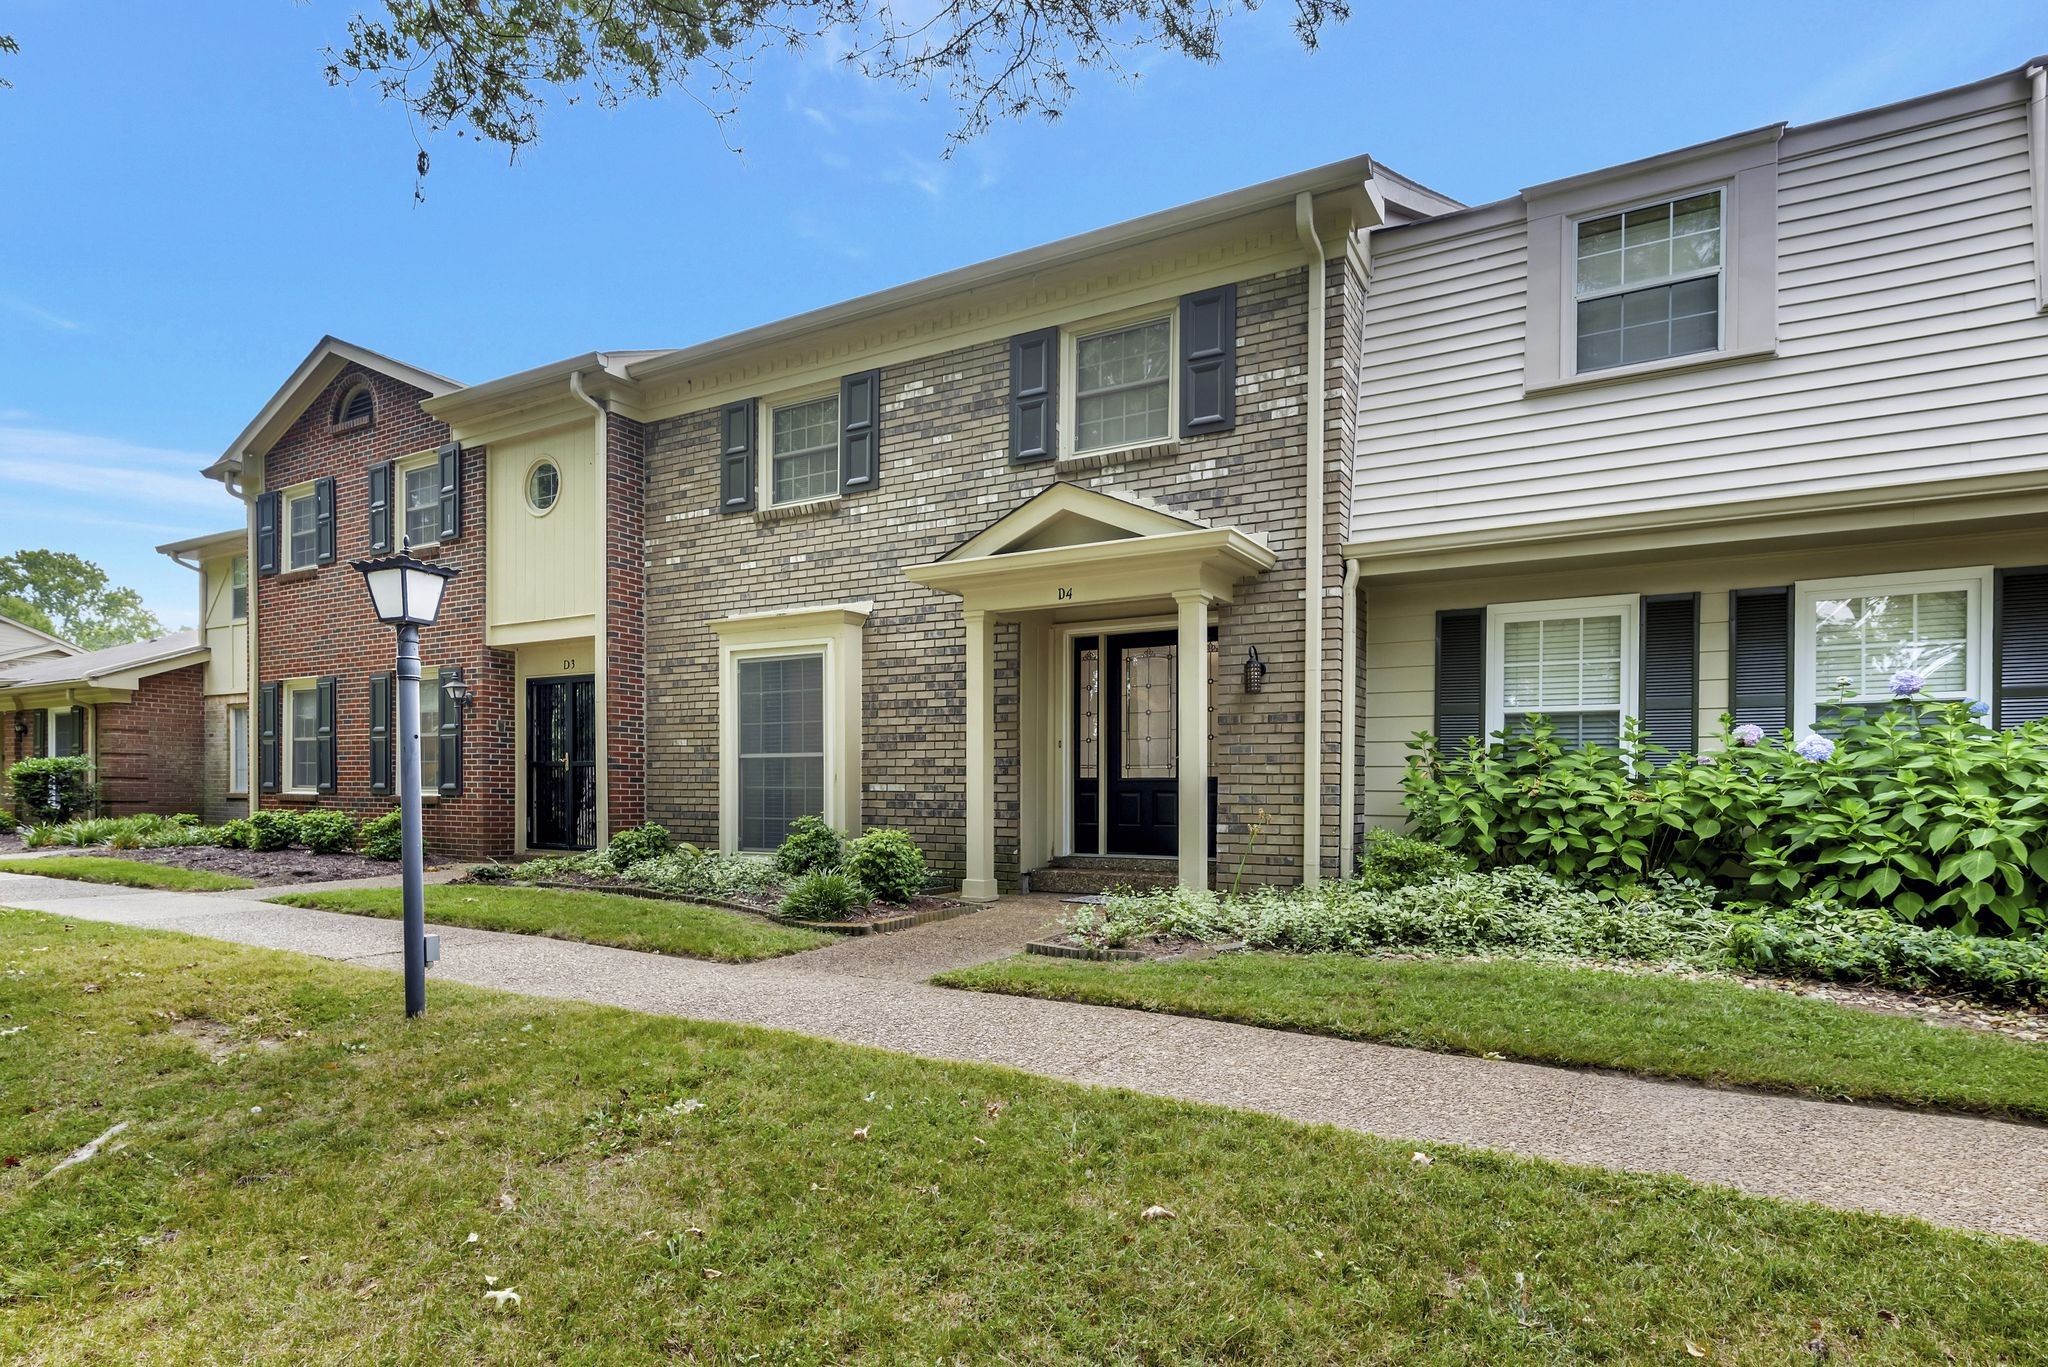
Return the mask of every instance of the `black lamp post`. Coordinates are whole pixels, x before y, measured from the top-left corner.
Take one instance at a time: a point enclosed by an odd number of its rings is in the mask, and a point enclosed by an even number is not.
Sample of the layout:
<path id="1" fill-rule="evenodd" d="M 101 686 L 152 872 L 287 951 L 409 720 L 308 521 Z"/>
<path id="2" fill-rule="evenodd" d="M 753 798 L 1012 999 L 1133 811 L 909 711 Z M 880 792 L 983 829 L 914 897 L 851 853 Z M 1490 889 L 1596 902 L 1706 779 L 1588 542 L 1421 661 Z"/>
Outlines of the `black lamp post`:
<path id="1" fill-rule="evenodd" d="M 447 581 L 458 573 L 454 568 L 425 563 L 411 556 L 407 547 L 397 555 L 354 562 L 353 567 L 363 573 L 378 620 L 397 629 L 397 695 L 398 751 L 396 757 L 400 789 L 404 963 L 406 1014 L 412 1018 L 424 1014 L 426 956 L 423 890 L 423 851 L 420 768 L 419 629 L 436 621 Z"/>

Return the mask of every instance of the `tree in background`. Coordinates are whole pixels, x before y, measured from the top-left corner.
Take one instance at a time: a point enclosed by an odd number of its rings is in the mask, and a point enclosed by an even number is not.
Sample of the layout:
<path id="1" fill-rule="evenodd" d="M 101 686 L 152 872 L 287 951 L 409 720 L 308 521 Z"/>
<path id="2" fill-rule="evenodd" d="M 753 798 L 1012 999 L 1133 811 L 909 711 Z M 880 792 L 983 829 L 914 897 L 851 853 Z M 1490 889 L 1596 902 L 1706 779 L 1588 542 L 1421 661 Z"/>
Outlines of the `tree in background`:
<path id="1" fill-rule="evenodd" d="M 46 550 L 22 550 L 0 558 L 0 614 L 90 650 L 164 635 L 164 625 L 144 607 L 139 593 L 130 588 L 112 586 L 103 568 L 75 554 Z"/>

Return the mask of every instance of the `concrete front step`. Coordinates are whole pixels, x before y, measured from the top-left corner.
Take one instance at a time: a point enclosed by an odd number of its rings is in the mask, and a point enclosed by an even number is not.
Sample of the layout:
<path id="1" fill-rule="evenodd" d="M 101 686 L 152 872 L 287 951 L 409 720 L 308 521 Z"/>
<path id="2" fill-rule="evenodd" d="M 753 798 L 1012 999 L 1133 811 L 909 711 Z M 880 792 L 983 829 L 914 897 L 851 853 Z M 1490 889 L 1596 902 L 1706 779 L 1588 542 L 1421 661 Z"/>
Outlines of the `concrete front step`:
<path id="1" fill-rule="evenodd" d="M 1149 889 L 1175 886 L 1179 880 L 1177 860 L 1161 857 L 1070 855 L 1055 858 L 1046 866 L 1027 874 L 1027 885 L 1032 892 L 1068 895 L 1097 894 L 1115 889 Z M 1214 866 L 1212 861 L 1210 872 L 1213 884 Z"/>

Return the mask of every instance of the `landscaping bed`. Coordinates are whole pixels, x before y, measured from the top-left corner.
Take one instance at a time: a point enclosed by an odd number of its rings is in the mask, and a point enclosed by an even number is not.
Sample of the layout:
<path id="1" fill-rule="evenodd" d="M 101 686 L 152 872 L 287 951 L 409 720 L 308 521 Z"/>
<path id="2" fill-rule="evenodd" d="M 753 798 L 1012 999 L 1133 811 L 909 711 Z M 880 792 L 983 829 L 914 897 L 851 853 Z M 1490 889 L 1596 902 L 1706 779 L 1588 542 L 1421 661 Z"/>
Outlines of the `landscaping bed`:
<path id="1" fill-rule="evenodd" d="M 0 1359 L 32 1361 L 546 1362 L 775 1361 L 1260 1362 L 2023 1362 L 2036 1360 L 2048 1311 L 2048 1251 L 2037 1244 L 1450 1146 L 1394 1143 L 1331 1128 L 809 1039 L 436 983 L 427 1016 L 402 1022 L 392 974 L 177 935 L 0 911 L 0 1094 L 11 1098 L 0 1155 L 0 1226 L 10 1233 L 0 1293 Z M 119 1124 L 90 1160 L 52 1170 Z"/>
<path id="2" fill-rule="evenodd" d="M 118 818 L 83 818 L 23 827 L 13 835 L 21 850 L 82 850 L 102 859 L 128 860 L 225 875 L 264 886 L 392 876 L 398 871 L 398 814 L 393 812 L 361 822 L 341 811 L 317 808 L 299 812 L 267 809 L 208 828 L 195 815 L 142 815 Z"/>
<path id="3" fill-rule="evenodd" d="M 354 853 L 317 853 L 298 848 L 264 851 L 204 846 L 181 846 L 134 850 L 95 850 L 107 857 L 228 874 L 265 886 L 396 876 L 399 865 Z"/>

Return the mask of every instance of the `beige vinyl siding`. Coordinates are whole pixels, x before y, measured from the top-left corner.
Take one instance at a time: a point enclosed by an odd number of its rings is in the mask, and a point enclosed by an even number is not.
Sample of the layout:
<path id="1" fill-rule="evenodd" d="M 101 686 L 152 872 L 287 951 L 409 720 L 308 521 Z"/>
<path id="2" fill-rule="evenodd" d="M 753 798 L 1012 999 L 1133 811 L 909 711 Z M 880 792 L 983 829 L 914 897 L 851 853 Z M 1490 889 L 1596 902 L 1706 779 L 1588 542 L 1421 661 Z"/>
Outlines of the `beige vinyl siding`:
<path id="1" fill-rule="evenodd" d="M 1721 716 L 1729 706 L 1727 645 L 1728 593 L 1731 589 L 1787 586 L 1799 581 L 1985 565 L 2030 566 L 2048 560 L 2048 551 L 2038 534 L 2002 534 L 1877 541 L 1842 547 L 1757 551 L 1712 558 L 1458 579 L 1442 578 L 1365 585 L 1364 718 L 1361 750 L 1363 811 L 1368 822 L 1385 823 L 1401 819 L 1400 781 L 1413 734 L 1433 727 L 1435 615 L 1439 610 L 1612 595 L 1700 592 L 1699 733 L 1703 743 L 1719 733 Z"/>
<path id="2" fill-rule="evenodd" d="M 203 674 L 203 689 L 206 696 L 245 695 L 249 688 L 248 623 L 233 619 L 232 565 L 235 556 L 231 554 L 202 561 L 203 603 L 202 639 L 210 652 Z"/>
<path id="3" fill-rule="evenodd" d="M 2036 309 L 2027 132 L 2016 84 L 1986 89 L 1976 109 L 1938 124 L 1859 139 L 1856 120 L 1785 136 L 1779 170 L 1778 354 L 1768 358 L 1523 397 L 1526 233 L 1516 204 L 1377 235 L 1365 339 L 1354 539 L 1369 542 L 1895 484 L 1904 481 L 2048 469 L 2048 322 Z"/>
<path id="4" fill-rule="evenodd" d="M 592 423 L 586 420 L 550 433 L 491 443 L 488 456 L 487 620 L 492 629 L 564 622 L 564 635 L 588 635 L 600 597 Z M 534 464 L 544 458 L 553 462 L 561 475 L 556 502 L 544 515 L 532 511 L 527 500 L 526 478 Z"/>

